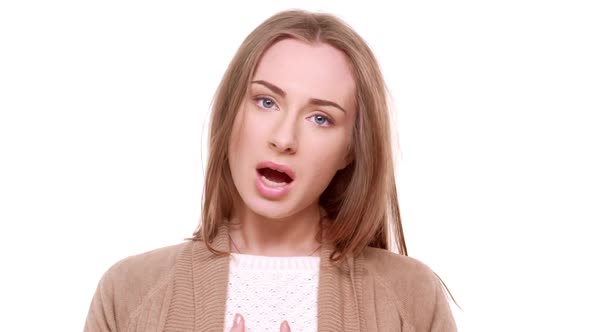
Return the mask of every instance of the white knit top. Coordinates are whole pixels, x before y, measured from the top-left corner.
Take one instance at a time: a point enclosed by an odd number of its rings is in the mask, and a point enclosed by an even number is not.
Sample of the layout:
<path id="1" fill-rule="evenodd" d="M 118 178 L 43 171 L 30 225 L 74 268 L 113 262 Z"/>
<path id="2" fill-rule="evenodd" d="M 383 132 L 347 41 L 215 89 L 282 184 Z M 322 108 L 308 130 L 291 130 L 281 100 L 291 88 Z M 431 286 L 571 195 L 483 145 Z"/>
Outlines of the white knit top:
<path id="1" fill-rule="evenodd" d="M 260 256 L 232 253 L 230 261 L 229 274 L 229 281 L 226 305 L 225 331 L 229 331 L 233 323 L 234 313 L 240 313 L 244 318 L 247 332 L 279 332 L 282 320 L 287 320 L 292 332 L 317 331 L 317 305 L 320 257 L 278 257 Z"/>

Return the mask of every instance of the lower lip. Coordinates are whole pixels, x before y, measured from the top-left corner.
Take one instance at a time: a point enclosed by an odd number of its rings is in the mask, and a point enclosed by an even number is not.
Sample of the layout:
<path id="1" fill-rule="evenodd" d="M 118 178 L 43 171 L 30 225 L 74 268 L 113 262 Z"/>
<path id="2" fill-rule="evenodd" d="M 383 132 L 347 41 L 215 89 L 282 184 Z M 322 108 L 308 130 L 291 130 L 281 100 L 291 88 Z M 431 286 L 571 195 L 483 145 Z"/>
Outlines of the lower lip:
<path id="1" fill-rule="evenodd" d="M 281 186 L 273 187 L 267 185 L 262 178 L 262 175 L 256 171 L 257 176 L 256 181 L 256 187 L 260 194 L 265 197 L 271 199 L 278 199 L 288 194 L 292 187 L 294 181 Z"/>

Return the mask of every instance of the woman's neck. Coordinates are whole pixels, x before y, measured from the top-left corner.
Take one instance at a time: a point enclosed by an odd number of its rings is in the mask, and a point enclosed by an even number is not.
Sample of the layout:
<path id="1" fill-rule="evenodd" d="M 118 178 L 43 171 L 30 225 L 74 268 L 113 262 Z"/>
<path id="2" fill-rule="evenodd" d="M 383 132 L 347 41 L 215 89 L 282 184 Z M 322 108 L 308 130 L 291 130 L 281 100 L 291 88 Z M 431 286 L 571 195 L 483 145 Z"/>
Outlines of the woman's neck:
<path id="1" fill-rule="evenodd" d="M 321 212 L 319 206 L 315 208 L 310 208 L 296 215 L 278 219 L 274 219 L 261 216 L 246 208 L 238 209 L 230 221 L 229 230 L 231 241 L 231 251 L 245 254 L 267 256 L 309 256 L 319 256 L 319 248 L 321 241 Z"/>

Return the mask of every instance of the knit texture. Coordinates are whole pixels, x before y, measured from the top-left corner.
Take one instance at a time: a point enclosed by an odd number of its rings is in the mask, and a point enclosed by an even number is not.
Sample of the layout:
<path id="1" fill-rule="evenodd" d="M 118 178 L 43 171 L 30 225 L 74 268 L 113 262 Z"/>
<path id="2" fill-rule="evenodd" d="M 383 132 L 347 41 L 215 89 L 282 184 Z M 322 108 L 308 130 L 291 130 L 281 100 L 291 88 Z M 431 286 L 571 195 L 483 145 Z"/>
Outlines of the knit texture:
<path id="1" fill-rule="evenodd" d="M 277 332 L 282 321 L 287 320 L 292 331 L 303 331 L 308 332 L 317 331 L 317 296 L 319 277 L 319 257 L 273 257 L 237 254 L 232 254 L 230 261 L 228 293 L 226 304 L 225 331 L 229 331 L 235 314 L 240 312 L 247 323 L 246 330 L 250 332 Z"/>
<path id="2" fill-rule="evenodd" d="M 85 332 L 112 331 L 170 332 L 187 331 L 224 331 L 229 279 L 230 256 L 214 256 L 201 241 L 190 241 L 173 246 L 162 248 L 121 260 L 108 269 L 101 279 L 91 302 L 84 329 Z M 352 331 L 400 331 L 407 332 L 438 331 L 456 331 L 456 326 L 440 282 L 429 268 L 417 260 L 375 248 L 367 248 L 357 257 L 348 256 L 339 266 L 328 260 L 334 247 L 329 243 L 323 242 L 320 256 L 319 279 L 317 306 L 317 331 L 347 332 Z M 229 251 L 229 239 L 226 227 L 221 227 L 212 245 L 219 250 Z"/>

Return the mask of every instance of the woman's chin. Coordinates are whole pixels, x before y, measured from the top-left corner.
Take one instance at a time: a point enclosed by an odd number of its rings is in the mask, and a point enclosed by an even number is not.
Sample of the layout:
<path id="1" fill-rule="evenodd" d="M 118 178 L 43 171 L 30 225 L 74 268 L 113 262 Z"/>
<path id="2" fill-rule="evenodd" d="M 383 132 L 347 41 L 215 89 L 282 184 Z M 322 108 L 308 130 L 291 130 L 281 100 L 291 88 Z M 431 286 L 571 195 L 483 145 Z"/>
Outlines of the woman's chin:
<path id="1" fill-rule="evenodd" d="M 245 207 L 253 213 L 261 217 L 269 219 L 283 219 L 292 216 L 298 212 L 296 208 L 290 204 L 286 202 L 274 201 L 262 200 L 264 201 L 257 200 L 253 202 L 246 202 Z"/>
<path id="2" fill-rule="evenodd" d="M 266 209 L 262 208 L 264 209 L 251 209 L 255 214 L 261 217 L 268 219 L 283 219 L 291 216 L 295 213 L 294 212 L 290 210 L 277 208 L 271 209 Z"/>

